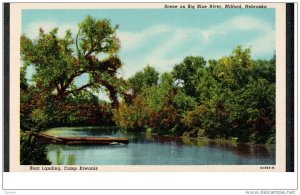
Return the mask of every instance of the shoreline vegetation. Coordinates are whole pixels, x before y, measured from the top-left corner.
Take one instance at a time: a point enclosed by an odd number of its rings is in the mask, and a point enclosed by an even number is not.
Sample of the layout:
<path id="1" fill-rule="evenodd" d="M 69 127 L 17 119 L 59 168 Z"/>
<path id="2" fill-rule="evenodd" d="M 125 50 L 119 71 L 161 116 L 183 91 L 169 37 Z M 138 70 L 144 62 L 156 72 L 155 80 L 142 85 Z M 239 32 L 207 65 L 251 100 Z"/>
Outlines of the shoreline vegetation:
<path id="1" fill-rule="evenodd" d="M 236 137 L 232 137 L 227 139 L 223 138 L 216 138 L 212 139 L 207 137 L 191 137 L 187 135 L 173 135 L 163 134 L 153 133 L 152 134 L 151 129 L 149 129 L 145 131 L 140 131 L 136 133 L 141 133 L 152 136 L 157 136 L 169 138 L 180 139 L 198 140 L 209 141 L 213 141 L 233 144 L 233 143 L 237 144 L 239 143 L 238 141 Z M 117 126 L 76 126 L 72 127 L 68 126 L 62 127 L 55 127 L 48 129 L 45 129 L 39 132 L 55 136 L 55 131 L 53 134 L 53 130 L 57 131 L 66 130 L 91 130 L 95 129 L 96 130 L 115 131 L 121 131 L 126 134 L 127 133 L 133 133 L 126 131 L 122 130 Z M 264 144 L 255 144 L 258 145 L 272 145 L 276 143 L 266 143 Z M 250 142 L 243 142 L 245 143 L 240 143 L 241 144 L 254 144 Z M 52 133 L 48 133 L 49 129 L 51 132 Z"/>
<path id="2" fill-rule="evenodd" d="M 140 133 L 151 136 L 158 136 L 162 138 L 168 138 L 176 140 L 176 139 L 180 139 L 185 140 L 183 139 L 194 140 L 209 141 L 221 143 L 227 144 L 225 143 L 234 144 L 252 144 L 254 143 L 249 142 L 241 143 L 238 142 L 237 138 L 232 137 L 227 139 L 223 138 L 217 138 L 213 139 L 206 137 L 190 137 L 186 135 L 172 135 L 164 134 L 152 133 L 150 129 L 146 130 L 148 131 L 144 131 L 134 132 L 136 133 Z M 42 130 L 41 133 L 44 133 L 49 135 L 56 136 L 55 133 L 58 131 L 65 130 L 63 131 L 70 130 L 92 130 L 94 129 L 98 131 L 99 130 L 112 131 L 120 131 L 126 134 L 135 133 L 133 132 L 121 130 L 118 126 L 77 126 L 71 127 L 67 126 L 69 127 L 56 127 L 48 129 Z M 275 143 L 266 143 L 264 144 L 254 144 L 256 145 L 272 145 Z M 49 130 L 52 133 L 48 133 Z"/>
<path id="3" fill-rule="evenodd" d="M 150 129 L 153 133 L 194 137 L 206 137 L 212 139 L 220 138 L 229 139 L 236 139 L 239 143 L 244 143 L 248 142 L 260 144 L 271 144 L 275 142 L 275 56 L 270 61 L 252 60 L 250 54 L 250 49 L 244 49 L 237 47 L 231 55 L 222 58 L 218 60 L 211 60 L 207 62 L 201 57 L 190 56 L 185 58 L 182 63 L 175 65 L 171 73 L 164 73 L 160 75 L 153 67 L 148 66 L 142 71 L 137 73 L 132 77 L 128 79 L 133 89 L 133 94 L 134 98 L 127 102 L 121 102 L 119 108 L 113 111 L 113 119 L 118 126 L 128 131 L 146 131 Z"/>
<path id="4" fill-rule="evenodd" d="M 182 61 L 175 64 L 170 72 L 159 73 L 150 65 L 143 65 L 143 70 L 135 73 L 132 77 L 125 79 L 119 76 L 118 72 L 122 66 L 122 61 L 118 55 L 121 45 L 120 41 L 117 37 L 118 26 L 112 26 L 108 19 L 97 19 L 87 16 L 78 26 L 79 32 L 74 35 L 68 29 L 62 38 L 57 35 L 58 27 L 46 33 L 41 27 L 37 39 L 30 39 L 23 33 L 20 41 L 22 66 L 20 71 L 21 107 L 21 132 L 29 131 L 39 132 L 48 128 L 67 126 L 103 126 L 114 129 L 116 127 L 127 132 L 141 132 L 172 136 L 196 138 L 201 137 L 214 140 L 230 140 L 240 143 L 267 144 L 275 144 L 275 82 L 276 56 L 269 60 L 251 59 L 251 48 L 236 47 L 230 55 L 208 60 L 200 56 L 187 56 Z M 41 164 L 49 163 L 46 158 L 45 147 L 38 144 L 34 136 L 26 136 L 21 133 L 21 164 Z M 75 80 L 83 76 L 88 76 L 88 81 L 80 86 L 75 85 Z M 96 95 L 99 91 L 106 92 L 111 101 L 104 101 Z M 27 78 L 28 66 L 35 70 L 31 79 Z"/>

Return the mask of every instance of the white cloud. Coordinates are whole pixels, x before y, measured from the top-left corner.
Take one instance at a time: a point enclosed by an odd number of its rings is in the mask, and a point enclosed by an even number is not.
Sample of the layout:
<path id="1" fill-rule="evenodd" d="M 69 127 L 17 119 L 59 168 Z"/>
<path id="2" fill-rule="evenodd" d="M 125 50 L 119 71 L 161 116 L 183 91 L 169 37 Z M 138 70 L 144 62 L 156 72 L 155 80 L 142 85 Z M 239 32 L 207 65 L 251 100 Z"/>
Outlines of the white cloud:
<path id="1" fill-rule="evenodd" d="M 258 56 L 258 55 L 271 53 L 275 48 L 275 31 L 271 25 L 258 18 L 246 16 L 236 16 L 231 19 L 208 28 L 204 29 L 200 27 L 187 28 L 183 28 L 165 25 L 155 26 L 151 27 L 140 32 L 120 32 L 119 35 L 122 45 L 122 51 L 128 53 L 138 51 L 143 45 L 147 45 L 152 38 L 158 38 L 167 35 L 168 39 L 162 39 L 162 41 L 153 48 L 144 56 L 139 56 L 135 59 L 131 59 L 125 62 L 125 66 L 126 72 L 124 72 L 124 77 L 132 76 L 135 72 L 141 70 L 145 65 L 150 64 L 160 71 L 166 71 L 171 70 L 172 65 L 180 62 L 186 55 L 197 55 L 195 51 L 216 50 L 215 53 L 231 53 L 231 51 L 220 51 L 220 48 L 209 48 L 209 44 L 213 43 L 216 37 L 226 39 L 229 34 L 237 32 L 244 33 L 251 31 L 258 32 L 262 35 L 251 40 L 240 40 L 242 45 L 246 47 L 251 46 L 253 56 Z M 192 43 L 189 49 L 182 50 L 178 55 L 173 55 L 173 57 L 167 57 L 174 49 L 179 48 L 187 42 Z"/>
<path id="2" fill-rule="evenodd" d="M 276 38 L 275 35 L 275 30 L 270 30 L 272 31 L 267 32 L 262 36 L 261 36 L 256 39 L 252 40 L 245 44 L 247 48 L 248 47 L 251 47 L 252 55 L 253 56 L 257 56 L 275 51 Z"/>
<path id="3" fill-rule="evenodd" d="M 149 40 L 149 38 L 161 35 L 161 34 L 169 32 L 171 30 L 166 26 L 155 26 L 150 28 L 149 28 L 141 32 L 133 32 L 135 33 L 129 32 L 121 32 L 117 33 L 121 41 L 122 49 L 127 50 L 135 50 L 141 47 L 145 41 Z"/>
<path id="4" fill-rule="evenodd" d="M 237 31 L 251 31 L 253 30 L 258 31 L 262 31 L 266 33 L 272 31 L 272 28 L 270 24 L 258 19 L 254 17 L 244 16 L 237 16 L 235 17 L 234 17 L 230 20 L 207 29 L 201 30 L 200 32 L 206 42 L 210 41 L 215 36 L 225 35 L 232 32 Z"/>
<path id="5" fill-rule="evenodd" d="M 58 24 L 57 22 L 51 21 L 38 21 L 31 23 L 25 27 L 25 31 L 24 32 L 26 35 L 27 36 L 32 39 L 37 38 L 39 33 L 39 29 L 41 28 L 46 32 L 48 32 L 55 28 L 58 28 L 58 32 L 57 33 L 58 37 L 63 37 L 65 34 L 66 30 L 70 29 L 72 33 L 72 34 L 76 34 L 78 30 L 78 28 L 76 24 L 68 23 Z"/>
<path id="6" fill-rule="evenodd" d="M 153 66 L 158 70 L 163 71 L 168 71 L 169 67 L 169 65 L 173 65 L 179 62 L 183 59 L 183 55 L 187 52 L 182 51 L 180 55 L 174 56 L 170 58 L 171 57 L 166 57 L 166 53 L 167 54 L 173 50 L 174 48 L 179 46 L 184 43 L 187 37 L 187 34 L 180 32 L 182 30 L 178 30 L 178 31 L 170 35 L 170 37 L 163 43 L 154 48 L 153 49 L 150 54 L 146 56 L 143 61 L 144 64 L 149 64 Z"/>
<path id="7" fill-rule="evenodd" d="M 125 61 L 125 65 L 124 70 L 120 71 L 121 76 L 127 78 L 131 76 L 138 71 L 142 70 L 142 68 L 149 64 L 154 67 L 161 72 L 168 71 L 167 65 L 174 64 L 181 60 L 181 56 L 177 56 L 176 58 L 167 58 L 165 55 L 178 45 L 183 44 L 188 35 L 187 31 L 179 28 L 175 28 L 170 26 L 163 26 L 155 26 L 138 33 L 122 32 L 119 33 L 119 37 L 121 41 L 122 47 L 122 51 L 129 52 L 135 52 L 144 45 L 149 44 L 148 41 L 152 38 L 158 38 L 166 34 L 168 38 L 166 40 L 162 39 L 160 44 L 157 45 L 153 48 L 151 48 L 151 51 L 144 56 L 139 56 L 137 55 L 129 60 Z"/>
<path id="8" fill-rule="evenodd" d="M 211 48 L 209 44 L 213 44 L 217 37 L 226 39 L 230 34 L 238 32 L 241 33 L 253 31 L 258 32 L 262 36 L 255 37 L 251 40 L 241 40 L 241 44 L 246 47 L 251 46 L 253 56 L 257 56 L 272 53 L 275 48 L 275 31 L 272 25 L 256 17 L 242 16 L 237 16 L 205 29 L 200 26 L 199 27 L 187 28 L 165 25 L 159 25 L 150 27 L 139 32 L 119 31 L 117 34 L 121 41 L 121 46 L 122 59 L 125 65 L 124 70 L 120 71 L 120 75 L 126 78 L 130 77 L 137 71 L 139 71 L 148 64 L 155 67 L 160 72 L 171 70 L 172 66 L 173 65 L 182 61 L 185 56 L 192 55 L 204 55 L 205 56 L 208 50 L 216 50 L 212 53 L 221 54 L 228 54 L 232 51 L 222 51 L 222 47 L 216 48 Z M 78 30 L 77 24 L 69 23 L 65 23 L 59 24 L 58 22 L 50 21 L 37 21 L 26 26 L 24 32 L 31 38 L 37 38 L 40 26 L 47 32 L 56 27 L 58 27 L 58 36 L 62 37 L 67 29 L 71 29 L 72 34 L 76 34 Z M 140 50 L 154 39 L 153 48 L 148 48 L 150 52 L 141 54 Z M 176 48 L 181 48 L 186 45 L 188 43 L 190 47 L 186 47 L 180 51 Z M 130 57 L 126 56 L 130 53 Z M 160 39 L 161 42 L 157 43 Z M 203 53 L 198 52 L 203 51 Z"/>

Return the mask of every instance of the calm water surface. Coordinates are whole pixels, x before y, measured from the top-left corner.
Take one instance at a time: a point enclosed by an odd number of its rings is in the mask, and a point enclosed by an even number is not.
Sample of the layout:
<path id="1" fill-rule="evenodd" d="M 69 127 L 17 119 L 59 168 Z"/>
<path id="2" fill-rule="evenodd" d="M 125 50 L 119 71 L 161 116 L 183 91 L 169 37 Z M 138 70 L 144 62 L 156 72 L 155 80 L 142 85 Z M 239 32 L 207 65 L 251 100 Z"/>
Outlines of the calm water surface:
<path id="1" fill-rule="evenodd" d="M 80 165 L 275 165 L 275 145 L 270 146 L 249 144 L 235 144 L 222 141 L 212 141 L 197 139 L 189 139 L 173 138 L 162 136 L 156 136 L 139 133 L 126 134 L 116 130 L 105 130 L 102 128 L 57 128 L 46 130 L 44 133 L 55 136 L 90 136 L 113 137 L 129 138 L 129 145 L 120 144 L 103 146 L 104 145 L 85 145 L 81 146 L 75 145 L 47 145 L 48 159 L 55 165 L 71 164 Z"/>

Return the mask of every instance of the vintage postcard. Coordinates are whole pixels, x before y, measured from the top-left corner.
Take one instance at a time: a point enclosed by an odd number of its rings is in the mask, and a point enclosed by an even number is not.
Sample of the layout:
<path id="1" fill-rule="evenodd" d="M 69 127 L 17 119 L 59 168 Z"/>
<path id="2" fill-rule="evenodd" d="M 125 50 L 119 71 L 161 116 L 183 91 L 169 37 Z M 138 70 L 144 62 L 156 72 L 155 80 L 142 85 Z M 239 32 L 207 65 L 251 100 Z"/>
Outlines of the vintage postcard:
<path id="1" fill-rule="evenodd" d="M 286 4 L 282 3 L 11 3 L 10 7 L 9 116 L 9 172 L 32 171 L 193 171 L 233 171 L 282 172 L 286 170 Z"/>

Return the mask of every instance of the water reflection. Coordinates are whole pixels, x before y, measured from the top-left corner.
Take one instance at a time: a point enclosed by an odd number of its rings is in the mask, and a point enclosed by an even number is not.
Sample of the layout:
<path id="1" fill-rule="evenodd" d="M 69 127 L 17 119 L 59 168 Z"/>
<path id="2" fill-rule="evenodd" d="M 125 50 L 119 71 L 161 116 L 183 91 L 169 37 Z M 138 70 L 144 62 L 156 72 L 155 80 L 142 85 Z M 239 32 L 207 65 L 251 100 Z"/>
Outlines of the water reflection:
<path id="1" fill-rule="evenodd" d="M 52 145 L 50 146 L 48 146 L 48 151 L 49 151 L 53 150 L 57 152 L 54 153 L 55 157 L 55 161 L 52 160 L 52 164 L 53 163 L 56 165 L 65 165 L 63 164 L 70 165 L 75 165 L 76 161 L 76 156 L 75 154 L 63 155 L 62 152 L 62 148 L 54 145 Z M 53 147 L 52 149 L 51 146 Z"/>
<path id="2" fill-rule="evenodd" d="M 228 165 L 226 164 L 247 165 L 256 164 L 261 165 L 270 164 L 275 164 L 275 145 L 268 146 L 264 145 L 246 144 L 239 144 L 224 140 L 192 139 L 176 137 L 153 135 L 142 133 L 125 133 L 112 128 L 108 130 L 95 127 L 93 128 L 61 128 L 51 129 L 44 132 L 50 135 L 59 136 L 95 136 L 118 137 L 129 138 L 129 145 L 119 145 L 97 146 L 99 145 L 83 146 L 53 145 L 48 145 L 48 156 L 54 164 L 60 164 L 111 165 L 170 165 L 183 165 L 187 164 L 192 165 Z"/>
<path id="3" fill-rule="evenodd" d="M 268 156 L 273 153 L 275 153 L 274 146 L 274 145 L 251 144 L 239 144 L 232 141 L 224 140 L 211 140 L 203 138 L 203 139 L 199 138 L 197 139 L 183 138 L 177 137 L 161 136 L 156 135 L 152 136 L 152 141 L 163 143 L 172 143 L 176 145 L 177 146 L 185 145 L 189 145 L 201 147 L 205 147 L 204 146 L 212 148 L 217 148 L 223 150 L 231 151 L 238 155 L 245 156 L 245 157 L 258 156 Z"/>

